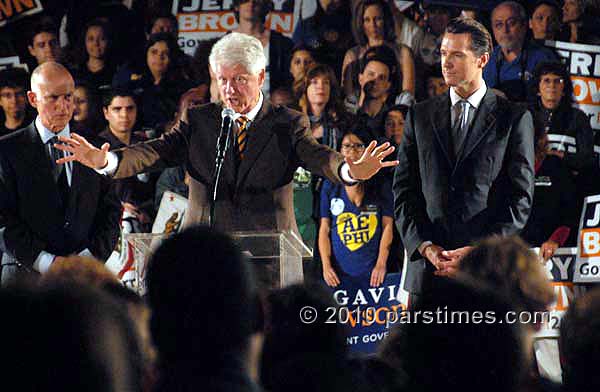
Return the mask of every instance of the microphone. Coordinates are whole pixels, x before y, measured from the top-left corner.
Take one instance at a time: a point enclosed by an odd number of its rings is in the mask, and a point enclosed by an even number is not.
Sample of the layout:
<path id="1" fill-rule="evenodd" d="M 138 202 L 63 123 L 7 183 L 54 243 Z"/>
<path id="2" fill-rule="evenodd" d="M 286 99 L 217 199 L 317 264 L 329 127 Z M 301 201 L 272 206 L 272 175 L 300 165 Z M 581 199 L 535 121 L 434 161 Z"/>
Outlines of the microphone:
<path id="1" fill-rule="evenodd" d="M 229 135 L 235 114 L 234 110 L 230 108 L 224 108 L 221 113 L 222 120 L 220 134 L 217 143 L 217 159 L 223 159 L 228 147 L 229 141 Z"/>
<path id="2" fill-rule="evenodd" d="M 221 174 L 221 172 L 225 156 L 230 144 L 232 124 L 234 120 L 235 112 L 232 108 L 224 108 L 221 113 L 222 119 L 220 134 L 217 140 L 215 164 L 215 168 L 213 180 L 212 198 L 212 202 L 210 206 L 209 226 L 213 226 L 215 222 L 215 207 Z"/>

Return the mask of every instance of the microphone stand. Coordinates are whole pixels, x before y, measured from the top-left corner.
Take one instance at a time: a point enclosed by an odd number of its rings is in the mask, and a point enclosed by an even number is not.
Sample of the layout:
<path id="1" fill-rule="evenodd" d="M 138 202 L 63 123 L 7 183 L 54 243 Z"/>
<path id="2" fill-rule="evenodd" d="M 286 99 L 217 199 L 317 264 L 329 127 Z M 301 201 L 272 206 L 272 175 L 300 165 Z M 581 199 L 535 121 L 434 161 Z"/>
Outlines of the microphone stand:
<path id="1" fill-rule="evenodd" d="M 225 156 L 230 144 L 232 123 L 233 123 L 233 116 L 235 113 L 232 109 L 226 108 L 222 112 L 222 122 L 221 131 L 218 139 L 217 140 L 215 166 L 215 170 L 213 180 L 214 188 L 213 186 L 212 202 L 210 206 L 210 212 L 208 226 L 214 226 L 215 220 L 215 208 L 219 183 L 221 176 L 221 172 Z"/>

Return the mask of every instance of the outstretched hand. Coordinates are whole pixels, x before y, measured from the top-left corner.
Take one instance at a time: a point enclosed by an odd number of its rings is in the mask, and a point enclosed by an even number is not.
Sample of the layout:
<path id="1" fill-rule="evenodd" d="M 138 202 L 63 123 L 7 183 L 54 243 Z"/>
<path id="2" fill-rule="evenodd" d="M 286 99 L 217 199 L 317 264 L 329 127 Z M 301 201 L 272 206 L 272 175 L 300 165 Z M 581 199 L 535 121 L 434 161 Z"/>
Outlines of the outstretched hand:
<path id="1" fill-rule="evenodd" d="M 107 157 L 110 146 L 108 143 L 104 143 L 100 149 L 94 146 L 83 137 L 75 133 L 71 133 L 71 137 L 58 136 L 61 143 L 54 144 L 54 148 L 64 151 L 69 152 L 70 154 L 55 161 L 59 164 L 63 164 L 72 161 L 77 161 L 84 165 L 94 169 L 103 169 L 108 163 Z"/>
<path id="2" fill-rule="evenodd" d="M 346 156 L 345 160 L 349 167 L 350 176 L 357 180 L 367 180 L 376 174 L 381 168 L 388 167 L 392 167 L 398 165 L 400 161 L 382 161 L 395 150 L 395 146 L 390 146 L 390 142 L 386 142 L 379 146 L 377 146 L 377 141 L 372 141 L 367 147 L 360 158 L 355 162 Z"/>

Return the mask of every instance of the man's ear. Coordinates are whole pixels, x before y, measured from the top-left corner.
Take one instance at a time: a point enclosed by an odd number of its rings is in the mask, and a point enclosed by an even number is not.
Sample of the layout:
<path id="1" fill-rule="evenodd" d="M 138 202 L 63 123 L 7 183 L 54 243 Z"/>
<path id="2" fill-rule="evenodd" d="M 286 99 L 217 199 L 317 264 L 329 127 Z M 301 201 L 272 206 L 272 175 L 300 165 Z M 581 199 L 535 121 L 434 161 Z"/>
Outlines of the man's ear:
<path id="1" fill-rule="evenodd" d="M 32 107 L 37 108 L 37 96 L 35 92 L 31 91 L 27 91 L 27 95 L 28 101 L 29 103 Z"/>
<path id="2" fill-rule="evenodd" d="M 479 56 L 478 60 L 477 58 L 478 64 L 479 67 L 483 69 L 487 64 L 488 63 L 490 58 L 490 54 L 487 52 L 486 51 L 483 55 Z"/>
<path id="3" fill-rule="evenodd" d="M 264 84 L 266 72 L 265 69 L 263 69 L 259 72 L 258 77 L 259 86 L 262 88 L 263 84 Z"/>
<path id="4" fill-rule="evenodd" d="M 103 107 L 102 109 L 104 116 L 107 121 L 109 120 L 108 117 L 108 111 L 106 107 Z"/>

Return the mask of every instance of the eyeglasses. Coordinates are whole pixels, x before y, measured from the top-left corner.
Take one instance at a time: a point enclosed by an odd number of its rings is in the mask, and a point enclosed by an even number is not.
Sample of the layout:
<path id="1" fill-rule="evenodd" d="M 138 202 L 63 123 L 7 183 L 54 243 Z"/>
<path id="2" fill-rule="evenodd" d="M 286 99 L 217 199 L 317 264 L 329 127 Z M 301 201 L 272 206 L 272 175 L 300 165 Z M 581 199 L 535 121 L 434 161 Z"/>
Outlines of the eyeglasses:
<path id="1" fill-rule="evenodd" d="M 563 78 L 554 78 L 546 77 L 541 79 L 541 83 L 545 85 L 560 84 L 562 85 L 565 82 Z"/>
<path id="2" fill-rule="evenodd" d="M 352 149 L 357 150 L 361 150 L 365 149 L 365 144 L 359 143 L 355 143 L 357 144 L 342 144 L 342 149 L 344 150 L 348 150 Z"/>

